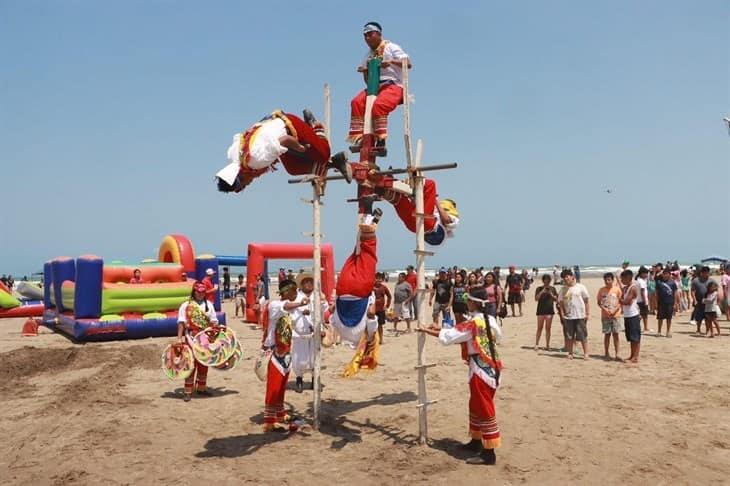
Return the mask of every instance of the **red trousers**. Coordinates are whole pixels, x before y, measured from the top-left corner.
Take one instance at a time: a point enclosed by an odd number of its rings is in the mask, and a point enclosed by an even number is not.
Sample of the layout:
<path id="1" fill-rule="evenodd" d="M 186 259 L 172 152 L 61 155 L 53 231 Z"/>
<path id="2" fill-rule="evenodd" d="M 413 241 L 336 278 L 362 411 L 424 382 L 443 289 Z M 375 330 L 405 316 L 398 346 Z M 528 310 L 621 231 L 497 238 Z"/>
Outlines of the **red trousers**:
<path id="1" fill-rule="evenodd" d="M 432 216 L 437 202 L 437 188 L 434 180 L 430 179 L 425 179 L 424 186 L 424 214 L 430 215 L 424 218 L 424 228 L 426 233 L 431 232 L 434 228 L 437 220 Z M 398 215 L 408 229 L 412 232 L 416 232 L 415 202 L 413 198 L 399 195 L 393 204 Z"/>
<path id="2" fill-rule="evenodd" d="M 279 158 L 286 170 L 291 175 L 306 175 L 315 172 L 322 176 L 326 171 L 326 167 L 330 157 L 330 146 L 327 139 L 317 134 L 314 129 L 300 118 L 287 112 L 286 116 L 296 131 L 298 140 L 301 145 L 311 145 L 304 153 L 299 153 L 289 150 Z"/>
<path id="3" fill-rule="evenodd" d="M 196 361 L 195 362 L 195 367 L 192 373 L 185 379 L 184 386 L 184 393 L 188 394 L 192 394 L 193 390 L 199 391 L 205 391 L 207 386 L 206 382 L 208 371 L 208 367 L 203 365 Z"/>
<path id="4" fill-rule="evenodd" d="M 264 425 L 286 422 L 287 414 L 284 405 L 284 400 L 289 374 L 288 368 L 284 374 L 279 363 L 275 362 L 277 358 L 272 355 L 268 368 L 265 397 L 264 420 Z"/>
<path id="5" fill-rule="evenodd" d="M 360 254 L 354 251 L 345 262 L 339 274 L 336 286 L 336 293 L 338 296 L 345 295 L 350 295 L 362 298 L 368 297 L 371 293 L 375 283 L 375 276 L 377 264 L 377 239 L 373 238 L 360 241 Z"/>
<path id="6" fill-rule="evenodd" d="M 376 99 L 372 107 L 372 117 L 374 133 L 378 139 L 385 139 L 387 136 L 387 117 L 397 106 L 403 102 L 403 88 L 394 84 L 381 85 Z M 367 93 L 364 89 L 354 97 L 351 102 L 351 122 L 348 137 L 348 141 L 353 142 L 357 142 L 363 135 Z"/>
<path id="7" fill-rule="evenodd" d="M 500 431 L 497 424 L 493 397 L 494 399 L 495 390 L 489 386 L 476 375 L 472 375 L 469 384 L 470 389 L 469 412 L 469 434 L 472 439 L 481 440 L 482 444 L 485 449 L 492 449 L 500 447 L 501 443 Z"/>

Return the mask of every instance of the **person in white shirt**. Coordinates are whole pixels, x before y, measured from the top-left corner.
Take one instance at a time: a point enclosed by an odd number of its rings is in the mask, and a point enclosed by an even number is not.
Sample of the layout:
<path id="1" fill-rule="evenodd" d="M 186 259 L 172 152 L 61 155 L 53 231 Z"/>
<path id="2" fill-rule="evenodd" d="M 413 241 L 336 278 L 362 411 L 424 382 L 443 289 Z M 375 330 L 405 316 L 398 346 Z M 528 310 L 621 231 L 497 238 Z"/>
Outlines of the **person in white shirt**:
<path id="1" fill-rule="evenodd" d="M 296 377 L 295 391 L 300 394 L 303 389 L 303 374 L 314 370 L 314 329 L 312 316 L 314 312 L 314 300 L 312 295 L 314 288 L 314 278 L 311 272 L 301 272 L 296 278 L 296 282 L 299 289 L 296 301 L 300 303 L 305 300 L 309 303 L 303 307 L 297 307 L 291 311 L 293 324 L 292 337 L 292 369 Z M 321 295 L 321 315 L 323 316 L 328 307 L 326 297 Z M 312 378 L 312 388 L 315 382 Z"/>
<path id="2" fill-rule="evenodd" d="M 206 299 L 206 284 L 197 280 L 193 285 L 190 298 L 180 305 L 178 313 L 178 328 L 177 335 L 179 343 L 189 342 L 197 334 L 212 325 L 217 325 L 218 321 L 213 304 Z M 184 402 L 190 401 L 193 391 L 202 396 L 211 396 L 207 388 L 207 379 L 208 367 L 195 360 L 195 370 L 185 379 L 184 390 Z"/>
<path id="3" fill-rule="evenodd" d="M 403 102 L 403 83 L 402 64 L 405 59 L 410 70 L 412 66 L 408 56 L 399 45 L 382 38 L 382 26 L 376 22 L 368 22 L 363 29 L 364 39 L 369 48 L 365 58 L 357 70 L 362 73 L 367 84 L 367 64 L 370 59 L 377 58 L 381 59 L 379 86 L 377 97 L 372 107 L 372 114 L 374 133 L 378 141 L 376 145 L 376 153 L 385 156 L 385 140 L 387 136 L 387 117 L 397 106 Z M 367 90 L 362 90 L 351 100 L 351 116 L 349 133 L 347 139 L 352 145 L 351 150 L 355 152 L 359 151 L 365 123 L 364 117 L 366 109 Z"/>
<path id="4" fill-rule="evenodd" d="M 488 303 L 486 289 L 482 287 L 471 288 L 465 297 L 469 314 L 466 321 L 459 322 L 452 328 L 433 329 L 429 328 L 420 328 L 416 330 L 437 337 L 443 345 L 461 344 L 461 356 L 468 366 L 470 396 L 469 403 L 469 426 L 470 442 L 463 444 L 461 448 L 468 451 L 479 452 L 479 455 L 466 459 L 467 464 L 495 465 L 496 461 L 495 449 L 501 446 L 501 435 L 496 418 L 494 396 L 499 385 L 503 366 L 496 347 L 501 341 L 502 332 L 495 318 L 487 313 L 486 307 Z"/>
<path id="5" fill-rule="evenodd" d="M 588 359 L 587 332 L 587 323 L 590 315 L 589 294 L 585 286 L 577 282 L 572 270 L 566 269 L 561 272 L 561 277 L 564 284 L 561 288 L 558 297 L 557 307 L 563 328 L 567 353 L 569 359 L 573 359 L 573 349 L 575 340 L 581 342 L 583 353 L 583 359 Z"/>
<path id="6" fill-rule="evenodd" d="M 240 192 L 256 178 L 267 172 L 274 170 L 274 164 L 280 160 L 289 174 L 294 175 L 315 174 L 322 177 L 330 167 L 340 171 L 349 183 L 352 178 L 352 171 L 344 152 L 335 153 L 330 162 L 330 145 L 326 138 L 323 125 L 317 121 L 309 110 L 304 110 L 303 119 L 291 114 L 277 110 L 241 133 L 235 135 L 227 153 L 228 164 L 215 175 L 219 192 Z"/>
<path id="7" fill-rule="evenodd" d="M 639 359 L 641 335 L 642 335 L 640 310 L 638 304 L 639 290 L 639 286 L 633 282 L 633 271 L 626 269 L 620 274 L 622 295 L 621 300 L 624 323 L 625 335 L 630 344 L 631 353 L 626 362 L 631 363 L 638 363 Z"/>
<path id="8" fill-rule="evenodd" d="M 641 266 L 638 271 L 638 275 L 636 279 L 636 282 L 638 293 L 637 303 L 643 324 L 643 333 L 651 332 L 648 326 L 649 304 L 648 283 L 649 270 L 645 267 Z"/>
<path id="9" fill-rule="evenodd" d="M 264 413 L 264 432 L 291 430 L 294 425 L 290 423 L 290 418 L 284 406 L 285 393 L 291 366 L 291 353 L 293 329 L 293 321 L 292 314 L 298 308 L 307 306 L 309 302 L 307 297 L 297 300 L 297 287 L 294 281 L 286 279 L 279 283 L 279 289 L 280 299 L 268 302 L 268 319 L 264 328 L 263 348 L 270 349 L 272 353 L 267 372 Z"/>

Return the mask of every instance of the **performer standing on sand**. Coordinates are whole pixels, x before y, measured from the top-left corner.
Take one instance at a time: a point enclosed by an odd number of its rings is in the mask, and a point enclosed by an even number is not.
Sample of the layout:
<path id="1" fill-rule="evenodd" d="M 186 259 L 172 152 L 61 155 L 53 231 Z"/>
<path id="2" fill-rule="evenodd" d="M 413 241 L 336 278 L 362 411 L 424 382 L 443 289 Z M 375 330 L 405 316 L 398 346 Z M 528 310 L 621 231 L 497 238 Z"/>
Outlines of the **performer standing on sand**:
<path id="1" fill-rule="evenodd" d="M 329 168 L 334 168 L 340 171 L 349 183 L 351 179 L 351 171 L 344 152 L 335 153 L 330 162 L 330 146 L 326 138 L 324 127 L 309 110 L 303 110 L 303 120 L 295 115 L 277 110 L 249 128 L 241 134 L 234 135 L 233 142 L 227 151 L 228 165 L 216 174 L 218 190 L 222 192 L 240 192 L 256 178 L 274 169 L 274 164 L 280 160 L 289 174 L 294 175 L 314 174 L 324 176 Z"/>
<path id="2" fill-rule="evenodd" d="M 314 347 L 313 343 L 314 329 L 312 318 L 314 311 L 314 302 L 312 296 L 314 288 L 314 279 L 311 272 L 302 272 L 296 278 L 296 283 L 299 289 L 296 301 L 301 303 L 305 298 L 309 303 L 304 307 L 298 307 L 292 310 L 293 329 L 292 336 L 292 368 L 296 377 L 295 391 L 300 394 L 303 390 L 303 374 L 314 370 Z M 322 295 L 321 302 L 323 316 L 328 308 L 326 296 Z M 314 383 L 312 377 L 312 388 Z"/>
<path id="3" fill-rule="evenodd" d="M 469 386 L 470 390 L 469 409 L 469 431 L 471 441 L 463 445 L 464 449 L 475 452 L 480 451 L 478 455 L 465 460 L 469 464 L 495 465 L 496 461 L 495 449 L 501 446 L 501 437 L 496 419 L 494 395 L 500 382 L 502 364 L 495 345 L 501 338 L 501 331 L 494 317 L 486 313 L 487 295 L 484 287 L 478 287 L 470 290 L 467 301 L 470 320 L 458 323 L 452 328 L 439 330 L 419 328 L 418 331 L 437 337 L 443 345 L 462 344 L 462 357 L 469 367 Z"/>
<path id="4" fill-rule="evenodd" d="M 364 40 L 370 49 L 357 71 L 362 73 L 366 84 L 368 75 L 367 66 L 369 60 L 375 58 L 381 58 L 380 83 L 377 97 L 372 107 L 374 133 L 378 140 L 376 146 L 376 155 L 386 156 L 385 141 L 387 137 L 387 115 L 403 102 L 403 84 L 402 63 L 404 59 L 408 60 L 408 69 L 412 67 L 407 55 L 399 45 L 382 38 L 382 26 L 376 22 L 368 22 L 363 29 Z M 359 152 L 365 123 L 364 117 L 366 109 L 367 91 L 363 90 L 356 95 L 351 102 L 351 118 L 348 140 L 352 145 L 350 149 L 354 152 Z"/>
<path id="5" fill-rule="evenodd" d="M 264 418 L 264 431 L 281 431 L 292 430 L 289 425 L 290 419 L 284 407 L 284 398 L 289 374 L 291 367 L 291 348 L 293 325 L 291 313 L 297 308 L 306 306 L 310 303 L 306 297 L 297 302 L 297 285 L 293 280 L 285 279 L 279 283 L 280 300 L 274 300 L 268 303 L 268 325 L 264 327 L 264 338 L 263 347 L 272 350 L 272 355 L 268 365 L 265 397 Z"/>
<path id="6" fill-rule="evenodd" d="M 191 339 L 198 333 L 211 325 L 217 325 L 218 321 L 213 304 L 206 299 L 207 285 L 197 280 L 193 285 L 190 298 L 180 305 L 178 315 L 178 330 L 177 335 L 179 343 L 183 343 Z M 193 372 L 185 379 L 184 390 L 184 402 L 190 401 L 194 388 L 198 395 L 210 396 L 206 382 L 208 367 L 201 364 L 196 360 Z"/>

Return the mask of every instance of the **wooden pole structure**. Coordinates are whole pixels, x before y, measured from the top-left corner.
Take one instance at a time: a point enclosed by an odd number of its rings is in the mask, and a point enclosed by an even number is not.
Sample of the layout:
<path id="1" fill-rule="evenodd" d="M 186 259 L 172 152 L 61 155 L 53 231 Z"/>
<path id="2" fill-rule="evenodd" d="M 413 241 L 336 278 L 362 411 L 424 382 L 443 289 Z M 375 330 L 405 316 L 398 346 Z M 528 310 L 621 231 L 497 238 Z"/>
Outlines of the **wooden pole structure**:
<path id="1" fill-rule="evenodd" d="M 312 203 L 313 211 L 313 282 L 314 286 L 313 295 L 313 311 L 312 315 L 313 327 L 314 360 L 313 379 L 313 427 L 316 431 L 320 426 L 321 390 L 320 380 L 321 362 L 321 331 L 322 327 L 321 276 L 321 220 L 320 216 L 321 204 L 320 198 L 323 194 L 323 186 L 316 181 L 312 181 L 313 195 Z M 330 134 L 330 93 L 329 86 L 325 83 L 324 90 L 324 96 L 325 128 L 328 141 Z"/>

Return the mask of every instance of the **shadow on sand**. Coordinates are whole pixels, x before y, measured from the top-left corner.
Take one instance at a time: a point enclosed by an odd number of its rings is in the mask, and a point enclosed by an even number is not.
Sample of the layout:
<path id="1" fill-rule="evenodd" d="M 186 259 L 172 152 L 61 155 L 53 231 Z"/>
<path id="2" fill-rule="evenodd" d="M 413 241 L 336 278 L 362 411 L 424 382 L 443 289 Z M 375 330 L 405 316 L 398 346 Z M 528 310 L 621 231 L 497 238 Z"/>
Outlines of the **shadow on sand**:
<path id="1" fill-rule="evenodd" d="M 363 430 L 380 433 L 388 438 L 392 443 L 402 445 L 414 445 L 417 441 L 417 437 L 394 426 L 373 423 L 368 419 L 364 423 L 349 419 L 345 415 L 372 405 L 392 405 L 416 401 L 416 394 L 410 391 L 396 393 L 382 394 L 367 400 L 356 402 L 348 400 L 328 399 L 322 401 L 322 415 L 319 433 L 332 437 L 331 449 L 340 450 L 349 443 L 361 442 Z M 211 439 L 204 445 L 205 450 L 197 453 L 195 457 L 240 457 L 255 453 L 263 446 L 284 440 L 289 437 L 290 433 L 263 432 L 243 435 Z M 263 413 L 259 413 L 249 418 L 254 423 L 263 425 Z M 291 405 L 286 403 L 292 417 L 299 415 Z M 306 428 L 296 433 L 309 435 Z M 306 413 L 311 417 L 311 408 Z"/>

